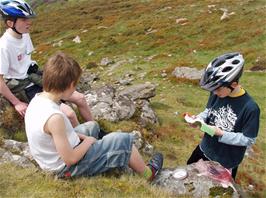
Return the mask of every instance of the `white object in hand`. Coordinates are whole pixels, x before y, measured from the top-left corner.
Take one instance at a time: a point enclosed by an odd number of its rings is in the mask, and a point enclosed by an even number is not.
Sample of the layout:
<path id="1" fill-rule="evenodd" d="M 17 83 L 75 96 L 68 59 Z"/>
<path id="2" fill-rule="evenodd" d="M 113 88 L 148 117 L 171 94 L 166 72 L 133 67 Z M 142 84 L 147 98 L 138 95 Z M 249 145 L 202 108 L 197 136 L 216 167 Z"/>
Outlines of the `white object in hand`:
<path id="1" fill-rule="evenodd" d="M 197 122 L 203 123 L 203 119 L 202 121 L 200 118 L 189 116 L 187 113 L 184 117 L 185 121 L 189 123 L 193 124 Z"/>

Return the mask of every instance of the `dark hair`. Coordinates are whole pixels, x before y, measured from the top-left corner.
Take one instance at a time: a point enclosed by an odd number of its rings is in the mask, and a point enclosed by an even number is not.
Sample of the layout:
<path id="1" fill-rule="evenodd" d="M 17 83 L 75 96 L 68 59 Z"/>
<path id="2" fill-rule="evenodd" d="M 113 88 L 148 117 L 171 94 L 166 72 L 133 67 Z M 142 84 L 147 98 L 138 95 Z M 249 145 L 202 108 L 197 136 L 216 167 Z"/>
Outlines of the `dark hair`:
<path id="1" fill-rule="evenodd" d="M 72 83 L 76 86 L 78 82 L 81 75 L 82 71 L 78 63 L 72 58 L 68 56 L 62 52 L 57 52 L 56 54 L 49 58 L 47 62 L 44 67 L 43 76 L 43 89 L 48 92 L 50 91 L 57 92 L 62 92 L 69 88 Z"/>
<path id="2" fill-rule="evenodd" d="M 3 21 L 5 24 L 6 25 L 7 25 L 7 21 L 9 20 L 13 22 L 14 22 L 18 19 L 16 17 L 5 15 L 1 13 L 1 12 L 0 10 L 1 16 L 1 17 Z"/>

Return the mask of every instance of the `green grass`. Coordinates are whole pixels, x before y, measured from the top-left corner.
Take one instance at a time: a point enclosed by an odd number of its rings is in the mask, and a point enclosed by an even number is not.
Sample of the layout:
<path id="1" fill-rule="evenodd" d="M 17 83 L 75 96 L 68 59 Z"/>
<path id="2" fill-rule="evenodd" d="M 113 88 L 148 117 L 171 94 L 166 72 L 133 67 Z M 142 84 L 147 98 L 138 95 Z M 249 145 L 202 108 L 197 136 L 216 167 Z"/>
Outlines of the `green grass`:
<path id="1" fill-rule="evenodd" d="M 45 174 L 33 169 L 15 167 L 9 164 L 1 165 L 0 178 L 9 178 L 6 180 L 1 180 L 0 184 L 1 186 L 0 193 L 1 197 L 38 197 L 42 198 L 51 197 L 59 197 L 57 198 L 71 197 L 135 197 L 137 190 L 138 197 L 152 197 L 157 196 L 164 197 L 169 197 L 169 194 L 161 190 L 159 190 L 155 187 L 151 187 L 149 183 L 137 176 L 114 176 L 110 175 L 104 176 L 100 176 L 89 178 L 83 178 L 71 180 L 57 180 L 54 176 Z"/>
<path id="2" fill-rule="evenodd" d="M 107 57 L 116 60 L 124 60 L 133 59 L 132 63 L 128 61 L 115 69 L 112 76 L 107 75 L 108 66 L 100 74 L 101 82 L 114 82 L 130 70 L 135 72 L 135 76 L 144 72 L 148 72 L 143 80 L 136 77 L 134 83 L 140 83 L 148 81 L 158 84 L 156 96 L 151 99 L 151 105 L 159 117 L 160 125 L 153 129 L 155 135 L 151 136 L 148 130 L 141 128 L 133 120 L 116 123 L 101 121 L 101 125 L 108 130 L 113 131 L 119 130 L 129 131 L 136 129 L 140 130 L 150 142 L 165 155 L 165 167 L 174 167 L 178 165 L 184 165 L 194 147 L 200 142 L 202 135 L 197 130 L 190 128 L 183 122 L 182 112 L 200 113 L 204 108 L 208 97 L 208 92 L 200 89 L 196 82 L 178 80 L 170 76 L 176 66 L 185 66 L 203 68 L 215 57 L 223 53 L 231 51 L 239 51 L 243 53 L 246 61 L 244 74 L 241 83 L 259 104 L 261 111 L 260 130 L 254 150 L 254 158 L 245 158 L 240 166 L 237 181 L 245 190 L 251 183 L 256 189 L 252 192 L 248 192 L 248 197 L 266 197 L 266 179 L 265 169 L 266 157 L 266 92 L 266 72 L 246 72 L 256 64 L 256 58 L 266 62 L 266 37 L 265 4 L 264 0 L 251 1 L 247 0 L 201 1 L 191 0 L 187 1 L 177 0 L 130 0 L 126 1 L 118 0 L 94 0 L 78 1 L 61 1 L 51 4 L 42 4 L 36 10 L 38 16 L 34 21 L 32 32 L 32 38 L 37 52 L 32 56 L 42 65 L 46 62 L 47 58 L 57 50 L 61 50 L 70 54 L 84 67 L 90 62 L 99 63 L 102 58 Z M 146 181 L 136 176 L 125 175 L 121 177 L 97 177 L 87 179 L 83 178 L 72 181 L 62 181 L 33 170 L 17 168 L 11 165 L 1 165 L 1 172 L 0 195 L 4 197 L 106 197 L 170 197 L 169 193 L 149 185 Z M 236 12 L 228 20 L 220 21 L 223 12 L 218 8 L 227 8 L 229 12 Z M 176 19 L 186 17 L 189 22 L 183 26 L 176 24 Z M 72 40 L 78 35 L 81 39 L 81 44 L 75 44 Z M 51 45 L 63 39 L 63 45 L 55 48 Z M 162 70 L 166 70 L 168 77 L 163 79 L 160 75 Z M 208 13 L 208 5 L 216 4 L 216 9 L 210 9 L 212 13 Z M 20 131 L 15 138 L 24 139 Z M 99 72 L 99 68 L 92 68 L 91 72 Z M 155 56 L 152 60 L 148 61 L 144 58 Z M 87 55 L 91 51 L 95 52 L 92 56 Z"/>

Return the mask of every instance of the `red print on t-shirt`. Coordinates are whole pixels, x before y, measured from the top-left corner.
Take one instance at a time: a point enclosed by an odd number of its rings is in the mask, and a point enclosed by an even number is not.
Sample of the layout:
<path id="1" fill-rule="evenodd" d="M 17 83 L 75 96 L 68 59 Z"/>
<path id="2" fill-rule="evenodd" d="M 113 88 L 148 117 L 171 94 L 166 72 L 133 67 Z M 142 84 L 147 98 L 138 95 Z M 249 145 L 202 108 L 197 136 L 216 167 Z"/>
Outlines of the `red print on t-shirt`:
<path id="1" fill-rule="evenodd" d="M 22 57 L 22 54 L 21 54 L 19 55 L 18 55 L 17 59 L 18 57 L 18 61 L 21 61 Z"/>

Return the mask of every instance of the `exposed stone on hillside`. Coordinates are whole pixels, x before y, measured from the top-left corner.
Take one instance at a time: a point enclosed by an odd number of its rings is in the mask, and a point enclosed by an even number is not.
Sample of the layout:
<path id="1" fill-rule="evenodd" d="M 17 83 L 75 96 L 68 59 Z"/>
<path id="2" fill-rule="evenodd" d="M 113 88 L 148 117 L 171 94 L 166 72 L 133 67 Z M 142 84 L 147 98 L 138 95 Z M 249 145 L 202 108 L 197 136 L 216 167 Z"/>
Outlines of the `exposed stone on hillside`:
<path id="1" fill-rule="evenodd" d="M 85 93 L 86 100 L 91 108 L 92 113 L 95 119 L 98 120 L 103 119 L 114 122 L 129 119 L 136 115 L 136 119 L 142 127 L 158 124 L 158 120 L 157 116 L 150 106 L 148 101 L 151 97 L 155 96 L 155 85 L 149 83 L 134 85 L 124 88 L 119 91 L 115 88 L 110 85 L 104 86 L 99 88 L 91 89 L 91 85 L 94 81 L 98 79 L 96 74 L 85 73 L 81 78 L 81 82 L 78 90 Z M 13 107 L 2 97 L 0 97 L 0 126 L 10 131 L 16 131 L 21 130 L 23 125 L 23 121 L 15 111 Z"/>
<path id="2" fill-rule="evenodd" d="M 156 86 L 154 84 L 150 83 L 146 82 L 148 83 L 142 84 L 134 85 L 126 88 L 118 93 L 118 95 L 123 95 L 127 96 L 133 100 L 142 99 L 148 99 L 155 96 L 156 95 L 155 90 L 156 90 Z"/>
<path id="3" fill-rule="evenodd" d="M 153 146 L 150 144 L 144 139 L 139 131 L 132 131 L 132 135 L 133 133 L 135 137 L 134 143 L 137 149 L 142 151 L 144 153 L 151 156 L 153 154 L 154 150 Z"/>
<path id="4" fill-rule="evenodd" d="M 140 124 L 144 127 L 150 124 L 158 124 L 158 119 L 155 113 L 149 105 L 148 99 L 155 96 L 155 85 L 148 83 L 143 84 L 135 85 L 127 87 L 120 91 L 118 91 L 110 85 L 106 85 L 97 89 L 87 91 L 85 96 L 88 103 L 91 108 L 92 113 L 96 120 L 103 119 L 114 122 L 118 121 L 132 118 L 136 111 L 138 112 Z"/>
<path id="5" fill-rule="evenodd" d="M 135 111 L 135 106 L 134 104 L 128 97 L 124 96 L 117 97 L 116 95 L 116 91 L 113 87 L 109 86 L 104 86 L 96 90 L 91 90 L 86 93 L 86 99 L 91 109 L 93 115 L 96 120 L 101 119 L 105 119 L 111 121 L 117 121 L 125 119 L 128 119 L 133 116 L 133 115 Z"/>
<path id="6" fill-rule="evenodd" d="M 145 127 L 146 126 L 151 125 L 155 125 L 159 123 L 158 117 L 157 116 L 150 106 L 150 103 L 146 100 L 140 100 L 139 99 L 138 104 L 141 110 L 140 118 L 140 122 L 141 126 Z"/>
<path id="7" fill-rule="evenodd" d="M 173 75 L 178 78 L 184 78 L 194 80 L 200 79 L 202 74 L 203 74 L 204 70 L 205 69 L 199 70 L 195 68 L 187 67 L 176 67 L 174 71 L 172 72 L 172 76 Z"/>
<path id="8" fill-rule="evenodd" d="M 99 76 L 95 73 L 88 72 L 87 70 L 84 70 L 80 79 L 79 82 L 77 90 L 83 93 L 84 92 L 91 89 L 91 85 L 96 81 L 99 80 Z"/>
<path id="9" fill-rule="evenodd" d="M 27 143 L 24 143 L 12 140 L 5 140 L 4 139 L 3 144 L 0 149 L 0 164 L 8 162 L 10 162 L 22 167 L 35 167 L 33 159 L 29 151 L 29 147 Z"/>
<path id="10" fill-rule="evenodd" d="M 203 161 L 202 161 L 186 166 L 179 166 L 173 169 L 163 169 L 159 174 L 153 183 L 171 192 L 175 196 L 180 196 L 180 195 L 198 198 L 203 197 L 240 197 L 240 193 L 241 189 L 232 181 L 225 184 L 214 179 L 211 176 L 202 174 L 200 170 L 197 167 L 197 163 L 201 163 L 201 166 L 209 166 L 210 164 L 216 169 L 223 169 L 219 163 L 215 162 Z M 186 172 L 187 176 L 183 179 L 180 174 L 177 173 L 181 170 Z"/>
<path id="11" fill-rule="evenodd" d="M 107 57 L 103 58 L 100 62 L 101 67 L 102 66 L 106 66 L 114 63 L 115 62 Z"/>

